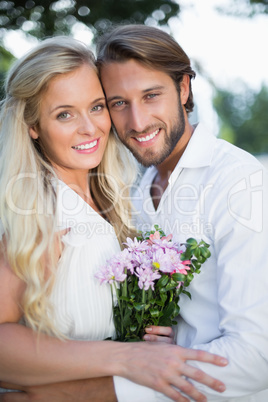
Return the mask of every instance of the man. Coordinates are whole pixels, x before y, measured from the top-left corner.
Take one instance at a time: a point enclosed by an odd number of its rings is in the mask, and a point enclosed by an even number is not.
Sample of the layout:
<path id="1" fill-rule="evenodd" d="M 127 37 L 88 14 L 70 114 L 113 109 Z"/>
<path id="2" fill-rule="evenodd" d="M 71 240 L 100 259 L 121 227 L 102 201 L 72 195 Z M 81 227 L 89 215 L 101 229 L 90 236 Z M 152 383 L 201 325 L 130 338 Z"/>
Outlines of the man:
<path id="1" fill-rule="evenodd" d="M 224 368 L 206 366 L 199 361 L 192 364 L 226 383 L 226 391 L 221 395 L 199 384 L 195 384 L 197 388 L 207 395 L 209 400 L 240 398 L 244 401 L 268 401 L 268 291 L 268 261 L 266 247 L 268 236 L 268 216 L 266 207 L 268 200 L 268 184 L 267 173 L 255 158 L 241 150 L 213 136 L 201 125 L 194 127 L 189 123 L 188 114 L 193 108 L 191 81 L 195 74 L 191 68 L 189 59 L 181 48 L 170 36 L 156 28 L 141 26 L 122 26 L 102 38 L 98 47 L 98 65 L 113 124 L 120 139 L 144 166 L 152 166 L 146 172 L 134 196 L 136 211 L 136 221 L 140 230 L 156 223 L 167 233 L 173 233 L 174 239 L 183 242 L 189 237 L 201 238 L 209 243 L 212 256 L 202 268 L 201 274 L 196 277 L 191 285 L 192 300 L 181 297 L 181 314 L 178 324 L 177 343 L 182 346 L 217 353 L 228 358 L 229 364 Z"/>
<path id="2" fill-rule="evenodd" d="M 141 26 L 121 26 L 102 38 L 98 47 L 98 62 L 102 81 L 113 123 L 119 137 L 141 163 L 149 168 L 146 172 L 134 196 L 135 218 L 138 228 L 142 229 L 157 223 L 168 234 L 172 232 L 175 240 L 183 242 L 189 237 L 201 238 L 209 243 L 212 256 L 203 266 L 201 274 L 196 276 L 191 285 L 192 300 L 181 298 L 181 314 L 177 327 L 177 343 L 184 347 L 203 350 L 227 357 L 229 364 L 224 368 L 195 361 L 190 364 L 201 369 L 212 377 L 219 378 L 226 384 L 226 391 L 221 394 L 195 381 L 194 386 L 211 401 L 217 400 L 266 402 L 268 397 L 268 321 L 266 316 L 268 309 L 268 261 L 265 247 L 268 236 L 268 215 L 264 206 L 268 196 L 268 184 L 267 173 L 255 158 L 225 142 L 215 138 L 201 125 L 194 127 L 189 123 L 188 114 L 193 108 L 191 80 L 195 75 L 190 65 L 189 59 L 181 48 L 170 36 L 156 28 Z M 121 378 L 114 378 L 116 393 L 119 402 L 144 401 L 163 401 L 167 399 L 149 389 L 145 390 Z M 101 381 L 93 400 L 106 400 L 102 394 L 106 379 Z M 187 394 L 187 387 L 181 389 Z M 90 388 L 88 384 L 87 396 Z"/>

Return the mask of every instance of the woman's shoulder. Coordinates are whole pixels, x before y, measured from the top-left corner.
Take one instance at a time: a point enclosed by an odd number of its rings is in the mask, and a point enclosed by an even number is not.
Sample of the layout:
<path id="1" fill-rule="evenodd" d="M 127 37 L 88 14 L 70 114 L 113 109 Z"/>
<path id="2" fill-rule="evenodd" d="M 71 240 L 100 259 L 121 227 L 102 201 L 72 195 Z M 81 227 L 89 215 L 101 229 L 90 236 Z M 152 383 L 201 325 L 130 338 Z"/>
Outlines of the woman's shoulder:
<path id="1" fill-rule="evenodd" d="M 80 197 L 77 193 L 64 183 L 59 181 L 56 191 L 57 191 L 57 230 L 60 231 L 66 229 L 68 230 L 65 236 L 63 236 L 63 243 L 76 246 L 85 244 L 89 242 L 92 244 L 98 242 L 103 244 L 106 242 L 115 242 L 117 239 L 113 226 Z"/>

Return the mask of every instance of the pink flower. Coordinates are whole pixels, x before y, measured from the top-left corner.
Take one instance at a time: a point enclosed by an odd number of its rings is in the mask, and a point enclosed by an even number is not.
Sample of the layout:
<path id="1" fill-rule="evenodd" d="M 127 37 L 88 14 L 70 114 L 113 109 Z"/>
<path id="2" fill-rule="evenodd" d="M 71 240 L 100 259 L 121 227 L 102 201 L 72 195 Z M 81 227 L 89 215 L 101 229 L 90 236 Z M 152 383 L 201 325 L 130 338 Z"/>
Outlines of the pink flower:
<path id="1" fill-rule="evenodd" d="M 137 252 L 144 251 L 148 249 L 148 246 L 147 241 L 138 241 L 136 237 L 135 237 L 133 241 L 132 239 L 128 237 L 126 240 L 126 243 L 122 243 L 124 244 L 132 251 Z"/>
<path id="2" fill-rule="evenodd" d="M 162 273 L 163 272 L 167 273 L 172 272 L 173 268 L 169 254 L 166 254 L 162 248 L 158 248 L 153 252 L 152 259 L 152 265 L 155 269 L 159 269 Z"/>
<path id="3" fill-rule="evenodd" d="M 102 267 L 99 272 L 97 272 L 94 276 L 100 280 L 101 284 L 106 283 L 113 284 L 111 283 L 118 282 L 123 282 L 127 276 L 124 272 L 123 268 L 119 264 L 111 262 L 105 266 Z"/>
<path id="4" fill-rule="evenodd" d="M 181 266 L 178 268 L 179 272 L 185 275 L 187 275 L 187 270 L 190 270 L 191 269 L 189 265 L 191 264 L 191 261 L 189 260 L 184 260 L 186 261 L 181 261 Z"/>
<path id="5" fill-rule="evenodd" d="M 152 234 L 150 234 L 148 242 L 151 246 L 154 243 L 160 244 L 158 243 L 162 241 L 164 242 L 165 240 L 165 243 L 170 242 L 172 239 L 172 234 L 171 234 L 167 236 L 163 236 L 162 239 L 159 231 L 156 231 Z"/>
<path id="6" fill-rule="evenodd" d="M 152 234 L 150 234 L 149 239 L 151 242 L 151 243 L 155 240 L 160 240 L 160 235 L 159 231 L 156 231 Z"/>
<path id="7" fill-rule="evenodd" d="M 143 289 L 148 290 L 150 286 L 153 291 L 154 289 L 154 282 L 155 280 L 160 278 L 161 276 L 159 273 L 154 271 L 150 268 L 147 267 L 143 268 L 141 267 L 136 269 L 136 274 L 139 279 L 138 285 L 140 289 Z"/>
<path id="8" fill-rule="evenodd" d="M 117 264 L 121 266 L 123 271 L 124 271 L 125 267 L 127 269 L 133 274 L 134 269 L 133 260 L 133 253 L 128 249 L 124 249 L 123 251 L 118 254 L 113 258 L 109 261 L 113 261 L 117 262 Z"/>

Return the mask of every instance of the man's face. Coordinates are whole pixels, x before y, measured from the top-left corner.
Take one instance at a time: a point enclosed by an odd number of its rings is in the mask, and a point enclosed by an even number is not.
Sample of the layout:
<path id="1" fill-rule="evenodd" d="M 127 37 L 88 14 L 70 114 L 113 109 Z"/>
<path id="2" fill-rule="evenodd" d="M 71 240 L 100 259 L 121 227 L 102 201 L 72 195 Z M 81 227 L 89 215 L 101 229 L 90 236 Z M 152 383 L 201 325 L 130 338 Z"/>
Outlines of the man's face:
<path id="1" fill-rule="evenodd" d="M 148 68 L 142 64 L 132 59 L 125 62 L 113 62 L 103 66 L 101 70 L 101 79 L 106 96 L 112 120 L 120 139 L 129 150 L 133 153 L 137 160 L 145 166 L 158 165 L 168 158 L 175 148 L 179 146 L 178 142 L 185 131 L 185 117 L 180 98 L 174 83 L 170 76 L 161 71 Z"/>

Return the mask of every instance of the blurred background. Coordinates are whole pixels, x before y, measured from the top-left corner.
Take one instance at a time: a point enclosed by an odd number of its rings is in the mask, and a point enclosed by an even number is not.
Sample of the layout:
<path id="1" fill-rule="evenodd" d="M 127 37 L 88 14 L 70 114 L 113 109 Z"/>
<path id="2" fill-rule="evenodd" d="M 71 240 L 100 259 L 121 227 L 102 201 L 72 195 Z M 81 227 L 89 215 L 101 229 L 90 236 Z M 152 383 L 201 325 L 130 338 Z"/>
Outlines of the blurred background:
<path id="1" fill-rule="evenodd" d="M 98 36 L 117 23 L 142 23 L 159 27 L 174 36 L 190 57 L 197 76 L 193 83 L 195 109 L 191 116 L 192 122 L 203 121 L 217 136 L 225 139 L 255 155 L 268 167 L 268 57 L 267 53 L 268 23 L 268 0 L 60 0 L 56 1 L 40 0 L 15 0 L 13 1 L 0 1 L 0 77 L 1 83 L 0 96 L 3 96 L 2 85 L 5 73 L 14 59 L 21 56 L 41 39 L 45 37 L 59 35 L 71 35 L 89 45 L 93 50 Z"/>

